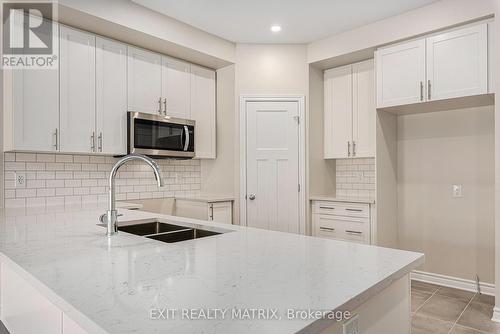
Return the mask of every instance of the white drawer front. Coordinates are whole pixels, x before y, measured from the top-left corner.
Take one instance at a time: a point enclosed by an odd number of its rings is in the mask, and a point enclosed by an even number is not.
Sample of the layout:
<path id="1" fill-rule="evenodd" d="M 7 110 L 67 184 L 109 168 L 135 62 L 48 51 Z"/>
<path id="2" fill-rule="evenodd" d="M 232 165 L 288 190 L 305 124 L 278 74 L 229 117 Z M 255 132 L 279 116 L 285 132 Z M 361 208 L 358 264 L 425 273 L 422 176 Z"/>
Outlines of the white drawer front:
<path id="1" fill-rule="evenodd" d="M 315 214 L 313 218 L 314 224 L 314 235 L 318 237 L 356 242 L 370 244 L 370 224 L 368 219 L 362 218 L 349 218 L 340 216 Z"/>
<path id="2" fill-rule="evenodd" d="M 344 216 L 352 217 L 369 218 L 370 216 L 370 208 L 369 204 L 356 203 L 338 202 L 319 201 L 315 201 L 313 205 L 313 214 L 326 214 Z"/>

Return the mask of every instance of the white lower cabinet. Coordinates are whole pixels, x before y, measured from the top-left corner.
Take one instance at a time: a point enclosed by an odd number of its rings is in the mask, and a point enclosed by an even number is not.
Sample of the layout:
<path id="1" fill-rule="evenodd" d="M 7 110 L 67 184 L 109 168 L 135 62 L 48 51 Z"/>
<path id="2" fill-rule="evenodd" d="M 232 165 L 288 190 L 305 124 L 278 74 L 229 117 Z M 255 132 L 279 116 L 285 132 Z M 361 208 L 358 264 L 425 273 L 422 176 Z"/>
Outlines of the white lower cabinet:
<path id="1" fill-rule="evenodd" d="M 370 204 L 358 203 L 335 202 L 323 201 L 313 201 L 312 208 L 313 236 L 319 237 L 367 244 L 371 244 L 371 211 Z"/>
<path id="2" fill-rule="evenodd" d="M 222 223 L 232 224 L 232 201 L 216 202 L 199 201 L 190 199 L 182 199 L 180 198 L 175 200 L 175 215 L 183 217 L 212 221 Z"/>
<path id="3" fill-rule="evenodd" d="M 10 265 L 3 261 L 1 262 L 0 285 L 1 319 L 10 334 L 84 334 L 88 333 L 68 317 L 57 307 L 46 298 L 33 286 L 23 277 L 16 272 Z"/>
<path id="4" fill-rule="evenodd" d="M 222 223 L 232 224 L 232 202 L 216 202 L 214 203 L 208 203 L 208 220 L 217 222 Z"/>

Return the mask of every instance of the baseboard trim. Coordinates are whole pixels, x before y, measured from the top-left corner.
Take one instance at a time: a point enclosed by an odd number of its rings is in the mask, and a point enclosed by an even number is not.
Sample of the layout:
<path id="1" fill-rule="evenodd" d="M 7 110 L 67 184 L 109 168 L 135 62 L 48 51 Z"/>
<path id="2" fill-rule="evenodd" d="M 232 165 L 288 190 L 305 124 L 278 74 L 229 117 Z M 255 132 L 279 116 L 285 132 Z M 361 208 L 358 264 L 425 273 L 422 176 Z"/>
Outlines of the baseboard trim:
<path id="1" fill-rule="evenodd" d="M 440 285 L 473 292 L 477 292 L 476 283 L 475 281 L 455 277 L 432 273 L 420 271 L 413 271 L 411 274 L 411 279 L 413 280 Z M 495 285 L 490 283 L 480 282 L 481 293 L 487 295 L 495 296 Z M 500 307 L 498 310 L 498 320 L 500 323 Z"/>
<path id="2" fill-rule="evenodd" d="M 500 323 L 500 308 L 495 306 L 493 310 L 493 315 L 491 320 L 495 322 L 496 322 Z"/>

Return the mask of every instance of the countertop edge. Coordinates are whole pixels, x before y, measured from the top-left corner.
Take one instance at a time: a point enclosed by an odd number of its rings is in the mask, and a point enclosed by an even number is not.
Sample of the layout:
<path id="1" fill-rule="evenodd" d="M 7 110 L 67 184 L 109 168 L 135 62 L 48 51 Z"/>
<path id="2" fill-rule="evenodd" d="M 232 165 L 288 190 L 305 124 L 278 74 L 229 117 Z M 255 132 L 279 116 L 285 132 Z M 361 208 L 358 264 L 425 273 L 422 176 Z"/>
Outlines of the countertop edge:
<path id="1" fill-rule="evenodd" d="M 335 202 L 354 203 L 358 203 L 375 204 L 375 200 L 374 199 L 364 198 L 348 198 L 332 196 L 324 195 L 313 195 L 309 196 L 309 201 L 330 201 Z"/>
<path id="2" fill-rule="evenodd" d="M 0 252 L 0 258 L 2 262 L 6 262 L 10 268 L 25 280 L 46 299 L 59 309 L 81 327 L 81 328 L 90 333 L 101 334 L 109 334 L 109 333 L 76 308 L 39 280 L 32 275 L 8 256 L 2 252 Z"/>

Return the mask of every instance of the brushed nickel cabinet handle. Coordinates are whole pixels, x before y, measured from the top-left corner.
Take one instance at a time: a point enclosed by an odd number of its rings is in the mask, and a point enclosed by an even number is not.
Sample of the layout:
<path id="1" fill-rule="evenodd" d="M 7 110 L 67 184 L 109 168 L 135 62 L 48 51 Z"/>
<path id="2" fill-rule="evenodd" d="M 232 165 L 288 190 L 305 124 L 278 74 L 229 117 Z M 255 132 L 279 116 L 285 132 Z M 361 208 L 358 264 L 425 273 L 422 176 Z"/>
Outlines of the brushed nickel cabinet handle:
<path id="1" fill-rule="evenodd" d="M 347 144 L 348 144 L 348 157 L 352 156 L 351 155 L 350 151 L 351 153 L 351 144 L 349 140 Z"/>
<path id="2" fill-rule="evenodd" d="M 332 207 L 321 206 L 318 208 L 322 209 L 326 209 L 333 210 L 336 208 Z"/>
<path id="3" fill-rule="evenodd" d="M 423 93 L 424 86 L 422 81 L 420 81 L 420 101 L 423 101 L 424 97 L 424 91 Z"/>
<path id="4" fill-rule="evenodd" d="M 431 100 L 431 82 L 432 81 L 428 80 L 428 100 Z"/>
<path id="5" fill-rule="evenodd" d="M 353 140 L 352 145 L 353 151 L 352 156 L 355 157 L 356 153 L 356 142 L 354 141 Z"/>
<path id="6" fill-rule="evenodd" d="M 165 97 L 163 100 L 164 111 L 164 115 L 167 116 L 167 100 Z"/>
<path id="7" fill-rule="evenodd" d="M 99 152 L 102 152 L 103 148 L 103 136 L 101 131 L 98 137 L 98 148 Z"/>
<path id="8" fill-rule="evenodd" d="M 162 98 L 160 97 L 158 101 L 158 112 L 161 116 L 163 114 L 162 105 Z"/>
<path id="9" fill-rule="evenodd" d="M 332 232 L 336 230 L 333 228 L 324 227 L 320 226 L 319 229 L 325 231 Z"/>
<path id="10" fill-rule="evenodd" d="M 357 209 L 347 208 L 344 210 L 348 211 L 357 212 L 361 212 L 364 210 L 360 209 Z"/>
<path id="11" fill-rule="evenodd" d="M 91 151 L 94 152 L 95 152 L 96 147 L 95 142 L 95 132 L 92 132 L 92 134 L 90 138 L 91 140 Z"/>
<path id="12" fill-rule="evenodd" d="M 55 148 L 55 150 L 58 150 L 59 148 L 59 142 L 58 135 L 59 137 L 58 128 L 56 128 L 53 134 L 55 137 L 55 144 L 53 145 Z"/>
<path id="13" fill-rule="evenodd" d="M 345 233 L 355 235 L 361 235 L 362 233 L 363 232 L 350 230 L 345 230 Z"/>

